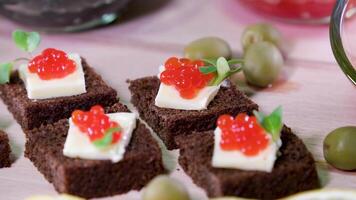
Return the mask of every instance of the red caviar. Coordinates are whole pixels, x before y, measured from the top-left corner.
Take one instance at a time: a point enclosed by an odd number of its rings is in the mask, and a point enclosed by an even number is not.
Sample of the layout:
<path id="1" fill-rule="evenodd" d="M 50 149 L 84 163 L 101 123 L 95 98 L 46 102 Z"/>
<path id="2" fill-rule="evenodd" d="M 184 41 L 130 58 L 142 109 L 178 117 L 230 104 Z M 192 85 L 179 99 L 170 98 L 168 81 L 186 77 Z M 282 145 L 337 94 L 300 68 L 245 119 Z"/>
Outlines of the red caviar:
<path id="1" fill-rule="evenodd" d="M 239 114 L 234 118 L 229 115 L 223 115 L 218 118 L 217 125 L 221 130 L 222 132 L 220 145 L 223 150 L 229 151 L 238 150 L 247 156 L 255 156 L 261 151 L 267 148 L 270 139 L 269 138 L 266 132 L 257 121 L 256 117 L 245 114 Z"/>
<path id="2" fill-rule="evenodd" d="M 109 117 L 104 113 L 104 109 L 101 106 L 98 105 L 91 107 L 90 111 L 75 110 L 72 114 L 72 120 L 75 125 L 79 128 L 81 132 L 86 133 L 89 137 L 91 141 L 96 141 L 94 140 L 102 139 L 104 136 L 106 131 L 111 128 L 120 128 L 119 124 L 118 123 L 114 121 L 110 121 Z M 114 132 L 113 135 L 112 144 L 113 144 L 119 141 L 121 137 L 121 132 Z"/>
<path id="3" fill-rule="evenodd" d="M 204 74 L 199 71 L 199 68 L 205 65 L 205 63 L 199 60 L 193 61 L 186 58 L 181 58 L 179 59 L 175 57 L 170 57 L 165 63 L 165 70 L 161 73 L 160 78 L 161 82 L 166 85 L 171 85 L 175 87 L 179 92 L 181 97 L 187 99 L 191 99 L 195 97 L 201 89 L 208 85 L 214 76 L 213 72 L 209 74 Z"/>
<path id="4" fill-rule="evenodd" d="M 43 80 L 47 80 L 63 78 L 72 73 L 76 70 L 76 64 L 73 60 L 69 59 L 67 54 L 63 51 L 52 48 L 49 48 L 44 50 L 41 54 L 35 57 L 29 62 L 28 67 L 30 72 L 38 74 L 39 78 Z"/>

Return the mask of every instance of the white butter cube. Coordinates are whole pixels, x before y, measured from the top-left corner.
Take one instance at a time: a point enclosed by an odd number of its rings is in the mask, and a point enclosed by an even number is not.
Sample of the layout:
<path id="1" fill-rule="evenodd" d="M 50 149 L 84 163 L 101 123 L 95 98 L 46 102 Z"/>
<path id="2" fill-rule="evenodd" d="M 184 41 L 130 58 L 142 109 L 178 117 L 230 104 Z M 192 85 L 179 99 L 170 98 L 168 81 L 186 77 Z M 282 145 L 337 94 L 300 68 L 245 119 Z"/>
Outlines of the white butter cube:
<path id="1" fill-rule="evenodd" d="M 68 157 L 75 158 L 89 159 L 96 160 L 110 160 L 113 162 L 119 162 L 123 158 L 126 148 L 130 141 L 133 130 L 136 128 L 136 118 L 135 114 L 123 112 L 119 113 L 107 114 L 111 121 L 115 121 L 120 125 L 121 129 L 122 136 L 119 142 L 107 149 L 100 149 L 95 146 L 90 140 L 86 133 L 81 132 L 77 126 L 72 122 L 71 117 L 69 120 L 70 127 L 69 128 L 67 137 L 64 145 L 63 154 Z"/>
<path id="2" fill-rule="evenodd" d="M 38 75 L 30 72 L 27 65 L 21 65 L 19 69 L 20 76 L 24 83 L 27 91 L 28 99 L 46 99 L 50 98 L 72 96 L 81 94 L 86 93 L 85 78 L 80 56 L 77 54 L 68 54 L 69 59 L 72 59 L 76 64 L 76 71 L 61 79 L 45 80 L 40 79 Z"/>
<path id="3" fill-rule="evenodd" d="M 221 137 L 221 132 L 220 128 L 216 128 L 214 132 L 214 148 L 212 162 L 212 166 L 219 168 L 232 168 L 244 170 L 253 170 L 269 172 L 273 171 L 274 164 L 277 158 L 277 153 L 282 143 L 280 139 L 277 143 L 273 142 L 270 136 L 270 142 L 267 148 L 259 153 L 258 155 L 254 156 L 245 156 L 242 152 L 238 151 L 226 151 L 222 149 L 220 145 Z"/>
<path id="4" fill-rule="evenodd" d="M 174 87 L 175 86 L 169 86 L 162 83 L 161 82 L 158 93 L 155 99 L 155 105 L 159 107 L 166 108 L 178 109 L 183 110 L 200 110 L 207 109 L 207 108 L 209 104 L 214 98 L 218 92 L 221 85 L 217 86 L 208 86 L 201 89 L 196 97 L 192 99 L 186 99 L 181 97 L 179 93 Z"/>

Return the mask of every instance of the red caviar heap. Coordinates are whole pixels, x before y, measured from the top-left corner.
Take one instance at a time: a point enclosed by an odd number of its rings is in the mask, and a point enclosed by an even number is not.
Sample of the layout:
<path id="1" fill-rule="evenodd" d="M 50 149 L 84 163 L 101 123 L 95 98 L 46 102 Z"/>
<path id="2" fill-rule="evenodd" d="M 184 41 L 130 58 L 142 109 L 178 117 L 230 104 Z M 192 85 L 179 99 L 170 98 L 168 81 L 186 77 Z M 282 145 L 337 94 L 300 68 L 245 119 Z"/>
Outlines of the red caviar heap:
<path id="1" fill-rule="evenodd" d="M 53 48 L 49 48 L 44 50 L 41 54 L 35 57 L 29 62 L 28 67 L 30 72 L 32 73 L 36 73 L 39 75 L 40 79 L 45 80 L 57 79 L 62 78 L 72 73 L 76 70 L 76 63 L 72 60 L 68 58 L 68 55 L 64 52 Z"/>
<path id="2" fill-rule="evenodd" d="M 266 131 L 264 129 L 257 121 L 256 117 L 245 114 L 239 114 L 234 118 L 229 115 L 223 115 L 218 118 L 217 125 L 221 130 L 222 132 L 220 145 L 223 150 L 229 151 L 238 150 L 247 156 L 254 156 L 267 147 L 270 139 L 269 138 Z"/>
<path id="3" fill-rule="evenodd" d="M 204 74 L 199 71 L 199 68 L 204 66 L 205 64 L 204 62 L 199 60 L 193 61 L 186 58 L 181 58 L 179 59 L 175 57 L 171 57 L 166 61 L 164 66 L 165 70 L 161 73 L 160 78 L 161 82 L 166 85 L 171 85 L 175 87 L 179 92 L 181 97 L 187 99 L 191 99 L 195 97 L 201 89 L 207 86 L 214 76 L 213 72 L 209 74 Z"/>
<path id="4" fill-rule="evenodd" d="M 110 121 L 109 116 L 105 115 L 104 110 L 101 106 L 97 105 L 91 108 L 90 111 L 75 110 L 72 114 L 72 120 L 75 125 L 80 129 L 80 131 L 88 135 L 88 136 L 92 142 L 102 139 L 103 139 L 108 130 L 112 128 L 116 128 L 120 129 L 120 127 L 118 123 L 114 121 Z M 113 144 L 119 141 L 121 137 L 121 133 L 119 130 L 118 132 L 114 132 L 112 136 L 111 144 Z"/>

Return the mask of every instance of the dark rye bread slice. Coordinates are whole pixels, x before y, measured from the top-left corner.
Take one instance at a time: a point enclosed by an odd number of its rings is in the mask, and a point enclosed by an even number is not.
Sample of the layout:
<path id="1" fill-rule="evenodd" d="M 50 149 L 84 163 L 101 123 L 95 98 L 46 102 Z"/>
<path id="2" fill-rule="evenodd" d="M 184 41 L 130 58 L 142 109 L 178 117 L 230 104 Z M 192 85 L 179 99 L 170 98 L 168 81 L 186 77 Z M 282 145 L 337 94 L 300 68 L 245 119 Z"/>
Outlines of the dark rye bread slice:
<path id="1" fill-rule="evenodd" d="M 128 81 L 130 85 L 129 89 L 132 95 L 131 101 L 136 108 L 137 108 L 141 118 L 145 120 L 152 129 L 156 132 L 166 145 L 168 149 L 173 149 L 177 148 L 175 141 L 175 137 L 179 135 L 187 135 L 195 131 L 204 131 L 214 129 L 216 121 L 219 115 L 226 114 L 236 115 L 239 113 L 246 112 L 251 114 L 253 110 L 258 109 L 257 105 L 246 97 L 245 95 L 229 82 L 228 82 L 227 86 L 221 88 L 206 110 L 193 111 L 162 108 L 155 106 L 155 100 L 160 84 L 159 78 L 155 77 L 147 77 Z"/>
<path id="2" fill-rule="evenodd" d="M 207 193 L 209 197 L 232 196 L 237 196 L 246 198 L 269 199 L 275 199 L 279 198 L 302 191 L 319 188 L 319 182 L 313 157 L 299 138 L 291 132 L 291 129 L 284 127 L 281 135 L 282 145 L 280 149 L 281 154 L 276 161 L 273 171 L 269 173 L 257 171 L 247 171 L 232 169 L 214 168 L 211 164 L 214 144 L 213 131 L 197 133 L 186 137 L 176 138 L 180 149 L 179 163 L 187 174 L 192 178 L 193 182 L 204 189 Z"/>
<path id="3" fill-rule="evenodd" d="M 38 127 L 42 124 L 48 124 L 53 123 L 61 119 L 69 117 L 74 109 L 88 109 L 92 106 L 98 104 L 105 106 L 109 106 L 113 104 L 117 101 L 117 94 L 115 90 L 107 85 L 97 73 L 88 65 L 86 61 L 82 57 L 82 63 L 85 75 L 86 88 L 87 92 L 79 95 L 40 100 L 32 100 L 28 99 L 26 89 L 17 72 L 14 73 L 9 84 L 0 85 L 0 97 L 7 106 L 9 110 L 13 115 L 14 117 L 24 130 Z"/>
<path id="4" fill-rule="evenodd" d="M 125 193 L 131 190 L 139 190 L 149 182 L 155 176 L 166 172 L 163 166 L 161 151 L 158 144 L 144 125 L 138 121 L 137 127 L 133 132 L 131 141 L 122 160 L 117 163 L 113 163 L 107 160 L 95 160 L 75 159 L 64 156 L 62 152 L 69 126 L 68 120 L 64 119 L 55 123 L 39 127 L 32 130 L 27 130 L 28 139 L 26 145 L 25 156 L 30 159 L 40 172 L 44 175 L 47 180 L 53 184 L 56 190 L 60 193 L 67 193 L 87 198 L 110 196 Z M 119 103 L 112 106 L 107 112 L 129 112 L 126 107 Z"/>
<path id="5" fill-rule="evenodd" d="M 11 165 L 11 149 L 9 144 L 9 140 L 7 134 L 0 130 L 0 168 L 6 167 L 10 167 Z"/>

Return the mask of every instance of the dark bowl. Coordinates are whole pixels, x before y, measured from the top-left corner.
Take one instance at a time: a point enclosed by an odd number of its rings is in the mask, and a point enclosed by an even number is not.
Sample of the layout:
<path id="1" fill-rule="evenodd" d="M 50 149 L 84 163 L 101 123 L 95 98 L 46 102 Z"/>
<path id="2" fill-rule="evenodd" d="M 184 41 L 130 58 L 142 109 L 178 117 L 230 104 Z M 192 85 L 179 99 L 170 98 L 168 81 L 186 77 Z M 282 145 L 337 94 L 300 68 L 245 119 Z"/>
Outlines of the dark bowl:
<path id="1" fill-rule="evenodd" d="M 76 31 L 91 28 L 100 25 L 104 25 L 112 22 L 118 18 L 131 0 L 0 0 L 0 14 L 14 21 L 38 30 L 51 31 Z"/>

